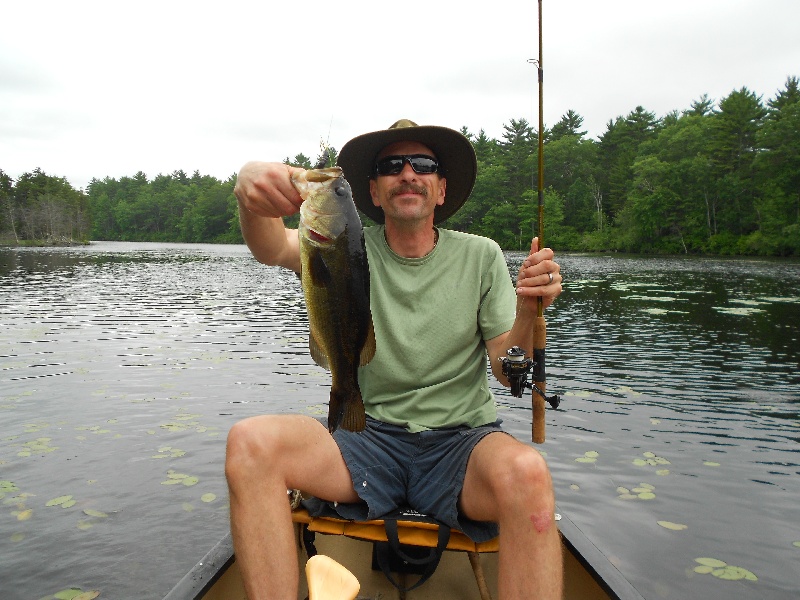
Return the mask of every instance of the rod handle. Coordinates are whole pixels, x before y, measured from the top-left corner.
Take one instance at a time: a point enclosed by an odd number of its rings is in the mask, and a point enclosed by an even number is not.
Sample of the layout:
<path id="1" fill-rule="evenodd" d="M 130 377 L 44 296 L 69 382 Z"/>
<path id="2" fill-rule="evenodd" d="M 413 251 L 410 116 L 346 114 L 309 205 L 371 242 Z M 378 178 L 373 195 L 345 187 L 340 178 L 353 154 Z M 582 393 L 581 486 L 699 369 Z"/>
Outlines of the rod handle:
<path id="1" fill-rule="evenodd" d="M 545 371 L 544 364 L 540 364 L 536 369 L 536 373 L 540 375 L 541 381 L 534 381 L 534 385 L 541 393 L 540 395 L 535 388 L 532 393 L 532 442 L 540 444 L 545 442 L 545 400 L 544 395 L 546 391 Z M 535 350 L 541 350 L 541 358 L 543 363 L 544 351 L 546 344 L 546 322 L 543 316 L 538 316 L 534 322 L 534 337 L 533 344 Z"/>

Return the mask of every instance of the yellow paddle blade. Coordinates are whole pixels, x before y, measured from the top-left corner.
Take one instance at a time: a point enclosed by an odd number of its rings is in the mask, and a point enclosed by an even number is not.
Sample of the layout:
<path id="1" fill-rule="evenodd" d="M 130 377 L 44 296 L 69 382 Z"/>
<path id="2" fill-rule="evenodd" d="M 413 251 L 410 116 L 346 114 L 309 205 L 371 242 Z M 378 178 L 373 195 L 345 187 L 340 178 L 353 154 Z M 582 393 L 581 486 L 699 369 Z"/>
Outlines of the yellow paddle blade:
<path id="1" fill-rule="evenodd" d="M 346 568 L 328 556 L 322 555 L 316 555 L 308 559 L 305 569 L 308 583 L 309 600 L 354 600 L 360 589 L 360 585 L 356 577 Z"/>

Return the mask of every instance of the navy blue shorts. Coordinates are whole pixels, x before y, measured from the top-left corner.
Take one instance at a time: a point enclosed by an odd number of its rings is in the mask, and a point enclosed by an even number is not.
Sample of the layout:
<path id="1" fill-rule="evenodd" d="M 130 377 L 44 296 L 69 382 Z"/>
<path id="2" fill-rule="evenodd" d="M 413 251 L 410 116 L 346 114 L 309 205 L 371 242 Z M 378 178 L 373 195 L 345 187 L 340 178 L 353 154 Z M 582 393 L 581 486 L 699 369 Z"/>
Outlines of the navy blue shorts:
<path id="1" fill-rule="evenodd" d="M 500 421 L 476 428 L 464 427 L 441 429 L 410 433 L 405 428 L 375 420 L 368 416 L 365 430 L 358 433 L 338 429 L 333 435 L 350 471 L 355 490 L 363 502 L 350 504 L 329 504 L 342 518 L 353 520 L 378 519 L 402 506 L 408 506 L 453 528 L 459 529 L 477 543 L 497 537 L 499 530 L 496 523 L 470 520 L 458 511 L 458 498 L 462 489 L 469 457 L 476 444 L 486 435 L 501 430 Z"/>

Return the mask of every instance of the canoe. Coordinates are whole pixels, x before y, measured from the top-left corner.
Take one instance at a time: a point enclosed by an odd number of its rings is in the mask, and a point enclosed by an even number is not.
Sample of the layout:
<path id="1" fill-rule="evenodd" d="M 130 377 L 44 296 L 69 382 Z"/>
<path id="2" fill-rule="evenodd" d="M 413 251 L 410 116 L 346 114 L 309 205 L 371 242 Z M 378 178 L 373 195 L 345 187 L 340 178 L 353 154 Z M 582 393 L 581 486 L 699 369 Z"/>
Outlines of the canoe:
<path id="1" fill-rule="evenodd" d="M 445 551 L 435 572 L 423 585 L 402 595 L 388 580 L 381 571 L 372 569 L 372 542 L 356 539 L 342 535 L 316 535 L 316 546 L 319 553 L 330 557 L 343 565 L 358 578 L 361 588 L 357 598 L 367 600 L 391 600 L 403 598 L 410 600 L 481 600 L 481 595 L 467 553 L 459 551 Z M 601 551 L 594 545 L 572 521 L 562 514 L 558 524 L 560 530 L 564 560 L 564 600 L 643 600 L 643 598 Z M 228 533 L 189 571 L 167 595 L 163 600 L 246 600 L 233 549 L 231 537 Z M 491 598 L 497 600 L 497 553 L 483 552 L 479 557 Z M 307 557 L 300 539 L 300 525 L 296 523 L 297 549 L 301 574 Z M 298 600 L 306 598 L 308 593 L 305 583 L 305 577 L 301 576 Z M 530 598 L 536 598 L 535 589 Z M 415 580 L 409 576 L 409 584 Z"/>

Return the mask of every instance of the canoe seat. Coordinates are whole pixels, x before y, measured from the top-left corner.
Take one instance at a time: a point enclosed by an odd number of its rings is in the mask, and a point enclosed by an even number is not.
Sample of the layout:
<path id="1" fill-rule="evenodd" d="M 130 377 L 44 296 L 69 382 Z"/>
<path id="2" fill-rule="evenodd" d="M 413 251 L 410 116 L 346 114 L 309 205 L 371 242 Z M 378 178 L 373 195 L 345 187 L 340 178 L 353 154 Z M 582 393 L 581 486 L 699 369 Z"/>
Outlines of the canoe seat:
<path id="1" fill-rule="evenodd" d="M 301 506 L 293 510 L 292 515 L 293 521 L 303 527 L 307 532 L 331 535 L 340 535 L 352 538 L 380 543 L 389 541 L 385 520 L 354 521 L 343 519 L 337 516 L 311 516 L 307 510 Z M 397 518 L 397 537 L 400 545 L 422 548 L 436 548 L 440 545 L 439 526 L 434 520 L 413 511 L 406 513 L 402 512 Z M 492 600 L 479 559 L 479 553 L 497 552 L 499 547 L 498 538 L 484 542 L 476 543 L 460 530 L 451 529 L 445 550 L 465 552 L 468 556 L 482 600 Z M 387 572 L 387 577 L 396 585 L 394 581 Z"/>

